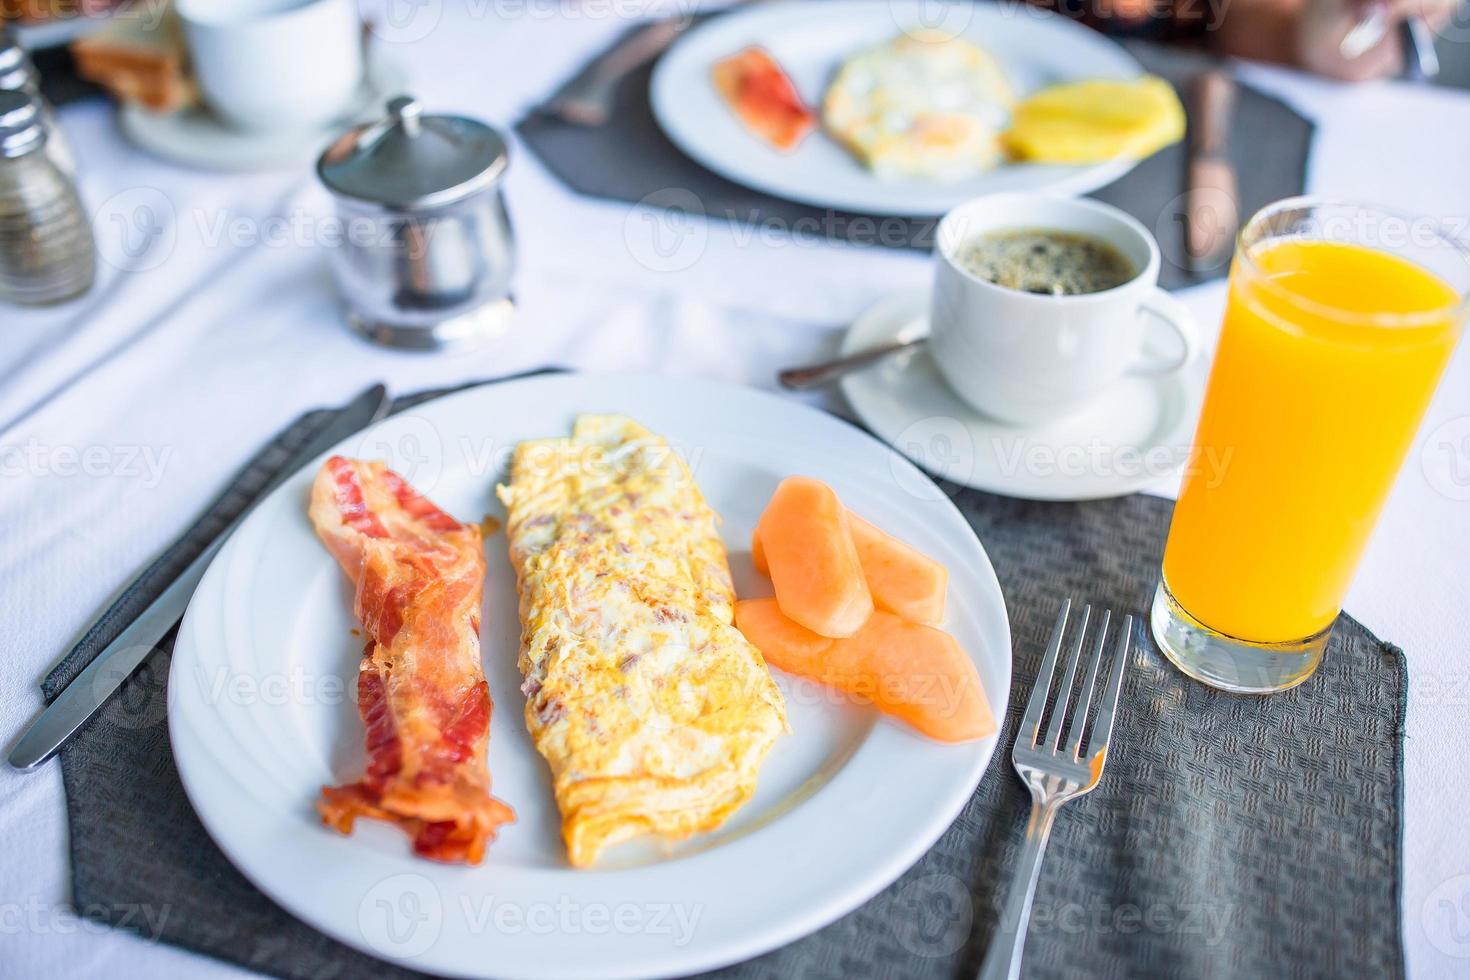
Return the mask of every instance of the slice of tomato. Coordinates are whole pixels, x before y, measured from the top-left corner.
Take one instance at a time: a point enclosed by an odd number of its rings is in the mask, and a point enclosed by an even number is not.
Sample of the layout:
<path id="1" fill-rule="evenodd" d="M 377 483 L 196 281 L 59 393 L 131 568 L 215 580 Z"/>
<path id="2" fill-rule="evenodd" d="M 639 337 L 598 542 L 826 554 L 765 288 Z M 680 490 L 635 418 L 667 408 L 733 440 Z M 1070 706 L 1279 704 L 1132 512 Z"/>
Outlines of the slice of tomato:
<path id="1" fill-rule="evenodd" d="M 711 71 L 713 83 L 722 97 L 749 130 L 780 150 L 792 150 L 815 127 L 817 117 L 804 103 L 791 80 L 769 53 L 758 47 L 750 47 L 715 63 Z"/>

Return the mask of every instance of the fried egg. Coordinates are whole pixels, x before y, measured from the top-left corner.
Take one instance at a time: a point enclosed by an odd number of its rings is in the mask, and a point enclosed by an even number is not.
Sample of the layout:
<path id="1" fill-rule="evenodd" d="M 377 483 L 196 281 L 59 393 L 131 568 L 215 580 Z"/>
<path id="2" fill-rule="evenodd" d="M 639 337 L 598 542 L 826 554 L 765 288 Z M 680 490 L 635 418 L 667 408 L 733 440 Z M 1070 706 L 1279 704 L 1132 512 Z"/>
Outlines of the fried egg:
<path id="1" fill-rule="evenodd" d="M 945 181 L 962 179 L 993 168 L 1004 157 L 1000 137 L 1016 98 L 997 60 L 974 43 L 938 32 L 915 32 L 853 55 L 842 64 L 824 97 L 823 120 L 827 129 L 878 176 L 889 179 L 909 177 Z"/>

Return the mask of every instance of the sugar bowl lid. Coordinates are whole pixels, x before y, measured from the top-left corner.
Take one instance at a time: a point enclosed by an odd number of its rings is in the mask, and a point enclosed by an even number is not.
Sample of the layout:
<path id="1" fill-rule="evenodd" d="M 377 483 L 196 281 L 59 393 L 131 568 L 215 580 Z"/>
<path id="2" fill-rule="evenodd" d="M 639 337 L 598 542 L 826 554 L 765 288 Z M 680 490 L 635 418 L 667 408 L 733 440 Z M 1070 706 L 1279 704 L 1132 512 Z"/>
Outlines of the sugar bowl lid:
<path id="1" fill-rule="evenodd" d="M 497 182 L 506 168 L 508 156 L 505 140 L 495 129 L 476 120 L 460 116 L 424 114 L 420 103 L 411 96 L 400 95 L 387 102 L 388 117 L 354 128 L 335 141 L 318 159 L 317 173 L 328 189 L 339 195 L 388 208 L 411 209 L 435 207 L 460 201 Z"/>

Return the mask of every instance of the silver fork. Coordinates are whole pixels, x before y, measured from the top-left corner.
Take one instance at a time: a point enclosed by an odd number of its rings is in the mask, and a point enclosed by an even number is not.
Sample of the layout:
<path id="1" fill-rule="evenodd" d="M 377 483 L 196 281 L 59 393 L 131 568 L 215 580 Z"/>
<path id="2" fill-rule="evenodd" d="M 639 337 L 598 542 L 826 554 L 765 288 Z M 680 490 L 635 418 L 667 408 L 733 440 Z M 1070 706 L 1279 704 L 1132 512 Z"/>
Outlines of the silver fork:
<path id="1" fill-rule="evenodd" d="M 1133 628 L 1133 616 L 1124 616 L 1107 669 L 1106 687 L 1098 703 L 1085 749 L 1081 745 L 1098 676 L 1106 657 L 1106 639 L 1113 613 L 1103 610 L 1064 744 L 1063 735 L 1093 608 L 1086 606 L 1069 651 L 1062 681 L 1043 737 L 1041 726 L 1073 601 L 1064 600 L 1018 732 L 1012 762 L 1034 799 L 1023 850 L 1010 891 L 979 974 L 979 980 L 1015 980 L 1019 977 L 1022 953 L 1044 851 L 1059 807 L 1095 789 L 1104 767 Z"/>

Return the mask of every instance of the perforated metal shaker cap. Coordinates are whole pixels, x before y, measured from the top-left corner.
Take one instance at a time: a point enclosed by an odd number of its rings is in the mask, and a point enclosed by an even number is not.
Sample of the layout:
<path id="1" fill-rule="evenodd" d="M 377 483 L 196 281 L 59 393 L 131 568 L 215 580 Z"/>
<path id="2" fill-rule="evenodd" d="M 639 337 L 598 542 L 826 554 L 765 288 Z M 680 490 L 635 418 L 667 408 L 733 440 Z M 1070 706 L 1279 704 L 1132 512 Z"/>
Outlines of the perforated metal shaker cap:
<path id="1" fill-rule="evenodd" d="M 34 98 L 22 90 L 12 91 L 0 90 L 0 157 L 11 158 L 26 154 L 44 144 L 46 136 L 45 124 L 39 105 Z"/>

